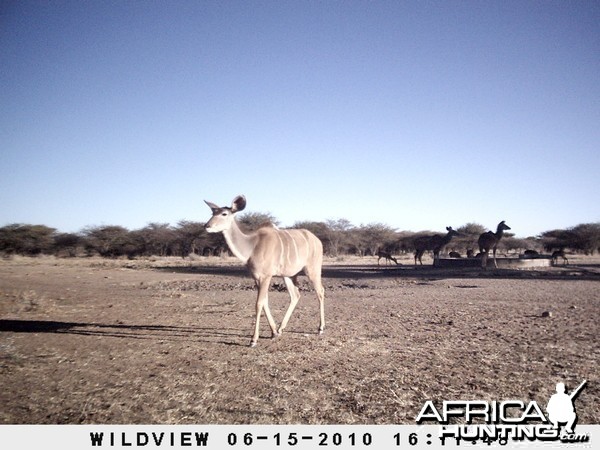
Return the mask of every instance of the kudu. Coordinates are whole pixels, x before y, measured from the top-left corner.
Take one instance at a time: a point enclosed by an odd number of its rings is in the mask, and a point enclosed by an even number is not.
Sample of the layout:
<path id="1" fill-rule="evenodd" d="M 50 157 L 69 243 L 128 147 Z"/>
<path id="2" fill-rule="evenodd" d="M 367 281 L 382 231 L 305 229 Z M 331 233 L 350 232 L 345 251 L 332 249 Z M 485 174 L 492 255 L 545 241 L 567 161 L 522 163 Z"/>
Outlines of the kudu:
<path id="1" fill-rule="evenodd" d="M 321 279 L 323 249 L 321 241 L 313 234 L 307 230 L 301 229 L 280 230 L 272 226 L 263 227 L 253 232 L 242 232 L 235 218 L 236 214 L 247 206 L 245 197 L 240 195 L 233 200 L 231 207 L 220 207 L 211 202 L 205 201 L 212 211 L 212 217 L 205 226 L 208 233 L 222 233 L 232 253 L 246 264 L 258 288 L 256 307 L 255 329 L 250 344 L 251 348 L 256 345 L 259 337 L 261 315 L 264 310 L 274 338 L 282 334 L 300 297 L 297 281 L 298 274 L 303 270 L 314 286 L 320 307 L 320 319 L 319 334 L 323 333 L 325 325 L 324 310 L 324 290 Z M 290 296 L 290 304 L 278 329 L 270 311 L 268 303 L 268 291 L 273 276 L 282 276 Z"/>
<path id="2" fill-rule="evenodd" d="M 452 237 L 461 235 L 460 233 L 452 229 L 452 227 L 446 227 L 447 233 L 446 235 L 442 236 L 438 234 L 427 236 L 423 236 L 419 237 L 414 240 L 415 252 L 414 260 L 416 265 L 418 260 L 422 266 L 422 261 L 421 259 L 426 250 L 433 250 L 434 263 L 435 265 L 435 260 L 439 258 L 440 253 L 445 246 L 451 241 Z"/>
<path id="3" fill-rule="evenodd" d="M 493 257 L 494 267 L 498 268 L 496 260 L 496 253 L 498 244 L 501 239 L 503 235 L 505 230 L 510 230 L 511 228 L 505 224 L 505 221 L 501 221 L 497 226 L 497 231 L 495 232 L 489 231 L 480 235 L 478 241 L 479 249 L 483 256 L 482 259 L 482 267 L 487 269 L 487 264 L 489 251 L 492 250 L 493 252 Z"/>

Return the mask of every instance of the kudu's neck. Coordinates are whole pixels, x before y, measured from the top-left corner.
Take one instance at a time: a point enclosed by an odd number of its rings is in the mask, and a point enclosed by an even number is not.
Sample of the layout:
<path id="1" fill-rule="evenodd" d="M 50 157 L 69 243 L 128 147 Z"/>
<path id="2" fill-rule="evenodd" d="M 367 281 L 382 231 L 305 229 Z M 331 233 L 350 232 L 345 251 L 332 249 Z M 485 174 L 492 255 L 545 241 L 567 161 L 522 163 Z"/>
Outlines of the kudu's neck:
<path id="1" fill-rule="evenodd" d="M 502 238 L 502 237 L 504 233 L 504 229 L 498 227 L 496 232 L 495 235 L 498 241 L 499 240 Z"/>
<path id="2" fill-rule="evenodd" d="M 453 236 L 452 232 L 448 232 L 443 238 L 442 241 L 444 245 L 449 243 L 451 240 Z"/>
<path id="3" fill-rule="evenodd" d="M 237 258 L 246 263 L 252 254 L 253 251 L 256 244 L 257 237 L 255 233 L 245 233 L 240 229 L 236 220 L 234 219 L 230 228 L 223 231 L 224 237 L 231 251 Z"/>

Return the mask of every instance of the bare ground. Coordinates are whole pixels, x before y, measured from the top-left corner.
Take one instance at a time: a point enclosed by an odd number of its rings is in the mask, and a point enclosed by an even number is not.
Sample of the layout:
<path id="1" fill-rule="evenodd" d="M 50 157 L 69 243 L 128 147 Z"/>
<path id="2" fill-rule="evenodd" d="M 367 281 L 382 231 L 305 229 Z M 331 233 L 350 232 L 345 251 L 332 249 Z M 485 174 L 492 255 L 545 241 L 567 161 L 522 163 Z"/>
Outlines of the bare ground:
<path id="1" fill-rule="evenodd" d="M 282 337 L 272 341 L 265 318 L 258 347 L 248 348 L 253 322 L 255 293 L 253 283 L 236 261 L 225 258 L 201 258 L 194 260 L 157 259 L 138 261 L 110 261 L 98 259 L 61 259 L 47 258 L 10 258 L 0 262 L 0 423 L 19 423 L 271 424 L 413 424 L 426 399 L 440 404 L 444 400 L 535 400 L 544 407 L 559 380 L 571 389 L 587 378 L 588 384 L 575 401 L 580 424 L 600 423 L 599 359 L 600 261 L 588 258 L 570 258 L 572 265 L 538 270 L 501 270 L 413 268 L 406 259 L 403 266 L 378 267 L 372 258 L 327 261 L 324 270 L 327 327 L 324 336 L 317 335 L 318 315 L 316 296 L 303 276 L 303 296 Z M 277 322 L 283 317 L 288 298 L 282 281 L 273 282 L 270 305 Z"/>

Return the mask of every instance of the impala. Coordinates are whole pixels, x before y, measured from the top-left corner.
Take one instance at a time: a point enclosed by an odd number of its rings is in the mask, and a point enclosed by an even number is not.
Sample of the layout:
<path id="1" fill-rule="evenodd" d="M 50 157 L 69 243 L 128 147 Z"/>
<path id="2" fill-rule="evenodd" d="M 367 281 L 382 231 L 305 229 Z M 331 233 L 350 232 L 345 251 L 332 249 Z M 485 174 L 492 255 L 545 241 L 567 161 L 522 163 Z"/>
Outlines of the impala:
<path id="1" fill-rule="evenodd" d="M 324 309 L 324 290 L 321 279 L 323 249 L 321 241 L 309 231 L 304 229 L 294 229 L 280 230 L 273 226 L 262 227 L 253 232 L 242 232 L 234 216 L 246 207 L 246 198 L 241 194 L 233 200 L 231 207 L 220 207 L 210 202 L 204 201 L 212 210 L 212 217 L 205 226 L 208 233 L 222 233 L 232 253 L 246 265 L 258 288 L 256 307 L 255 329 L 250 344 L 251 348 L 256 345 L 259 337 L 260 318 L 263 310 L 271 329 L 273 338 L 280 336 L 287 324 L 300 297 L 297 281 L 298 274 L 303 270 L 314 286 L 320 307 L 320 325 L 318 331 L 322 335 L 325 326 Z M 268 306 L 268 291 L 273 276 L 282 276 L 290 296 L 290 304 L 278 329 Z"/>
<path id="2" fill-rule="evenodd" d="M 391 260 L 392 261 L 397 265 L 399 264 L 396 258 L 392 256 L 393 255 L 389 252 L 381 250 L 377 250 L 376 256 L 378 256 L 378 265 L 380 265 L 380 262 L 381 258 L 384 258 L 386 265 L 391 264 Z"/>
<path id="3" fill-rule="evenodd" d="M 562 250 L 557 250 L 553 252 L 551 258 L 553 266 L 558 264 L 558 257 L 562 258 L 563 262 L 563 266 L 565 264 L 569 264 L 568 258 L 567 258 L 565 254 L 564 249 L 560 249 Z"/>

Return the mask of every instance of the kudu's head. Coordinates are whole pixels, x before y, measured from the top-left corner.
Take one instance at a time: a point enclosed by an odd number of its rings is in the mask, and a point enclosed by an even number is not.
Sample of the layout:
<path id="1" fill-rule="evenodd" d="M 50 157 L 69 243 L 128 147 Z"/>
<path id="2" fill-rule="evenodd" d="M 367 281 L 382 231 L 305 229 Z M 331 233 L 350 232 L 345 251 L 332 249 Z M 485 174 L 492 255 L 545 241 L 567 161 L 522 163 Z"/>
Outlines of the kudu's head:
<path id="1" fill-rule="evenodd" d="M 204 202 L 212 209 L 212 218 L 206 223 L 205 228 L 208 233 L 216 233 L 225 231 L 230 229 L 235 219 L 234 218 L 236 213 L 243 210 L 246 205 L 246 198 L 242 195 L 238 195 L 233 201 L 231 207 L 220 207 L 213 203 L 206 201 Z"/>
<path id="2" fill-rule="evenodd" d="M 498 224 L 497 229 L 498 233 L 500 231 L 511 230 L 511 229 L 507 224 L 506 226 L 505 221 L 502 221 Z"/>
<path id="3" fill-rule="evenodd" d="M 457 236 L 461 236 L 463 235 L 459 232 L 451 228 L 453 227 L 449 226 L 445 228 L 448 232 L 448 236 L 450 237 Z"/>

